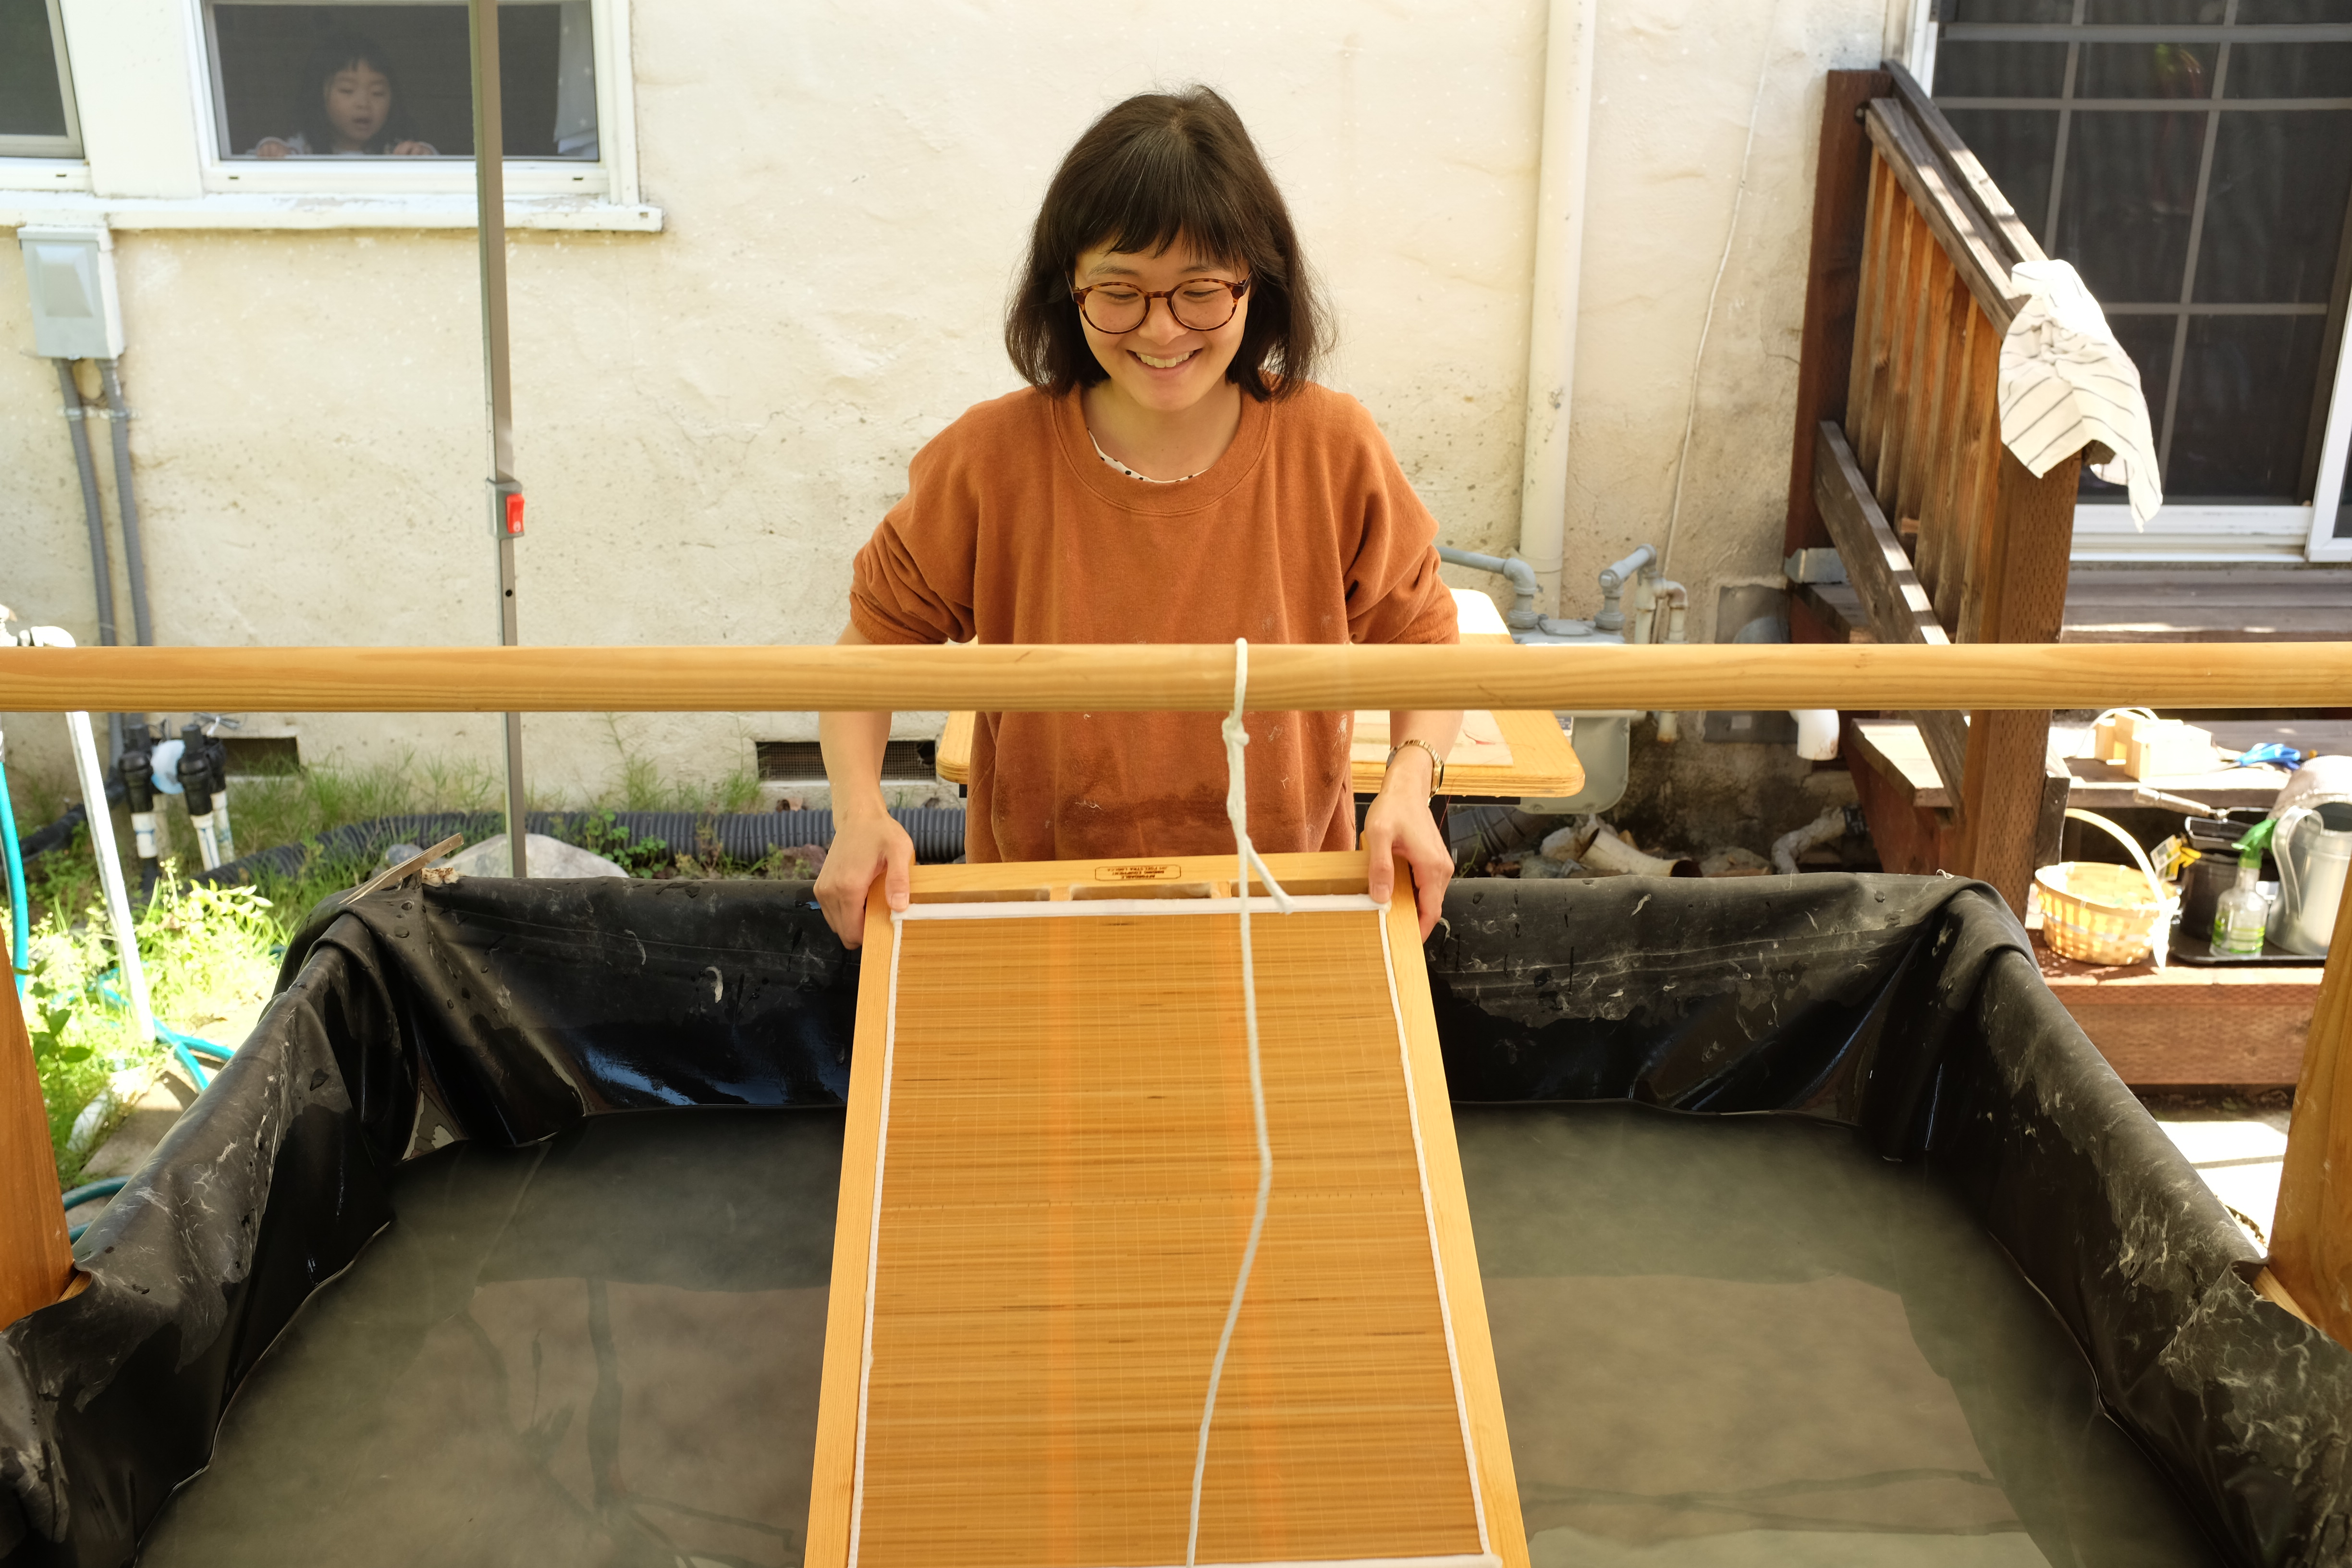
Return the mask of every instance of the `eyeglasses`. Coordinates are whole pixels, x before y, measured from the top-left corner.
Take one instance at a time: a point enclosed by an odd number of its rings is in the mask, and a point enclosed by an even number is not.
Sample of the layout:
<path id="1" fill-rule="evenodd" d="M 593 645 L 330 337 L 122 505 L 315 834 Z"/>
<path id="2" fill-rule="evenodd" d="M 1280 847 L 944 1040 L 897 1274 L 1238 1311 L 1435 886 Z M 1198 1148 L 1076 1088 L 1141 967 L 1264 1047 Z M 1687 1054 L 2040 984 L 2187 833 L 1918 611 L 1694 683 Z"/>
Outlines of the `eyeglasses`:
<path id="1" fill-rule="evenodd" d="M 1190 331 L 1209 331 L 1223 327 L 1233 318 L 1251 282 L 1203 278 L 1190 279 L 1173 289 L 1149 292 L 1124 282 L 1113 282 L 1076 289 L 1071 293 L 1086 321 L 1097 331 L 1114 336 L 1135 331 L 1146 322 L 1152 300 L 1166 300 L 1171 316 L 1178 325 Z"/>

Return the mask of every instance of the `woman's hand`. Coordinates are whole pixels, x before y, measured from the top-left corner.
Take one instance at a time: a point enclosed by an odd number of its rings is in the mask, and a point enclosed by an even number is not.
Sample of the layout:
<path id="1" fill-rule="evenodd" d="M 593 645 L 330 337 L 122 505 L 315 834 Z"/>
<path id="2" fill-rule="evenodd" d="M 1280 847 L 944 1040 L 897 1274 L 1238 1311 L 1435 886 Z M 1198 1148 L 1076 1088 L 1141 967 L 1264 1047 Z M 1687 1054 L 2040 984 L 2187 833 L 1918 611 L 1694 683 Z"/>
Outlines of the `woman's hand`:
<path id="1" fill-rule="evenodd" d="M 292 155 L 292 148 L 289 142 L 272 136 L 262 141 L 255 147 L 253 155 L 263 159 L 283 159 Z"/>
<path id="2" fill-rule="evenodd" d="M 406 140 L 394 144 L 390 150 L 391 155 L 403 156 L 436 156 L 436 151 L 431 144 L 416 140 Z"/>
<path id="3" fill-rule="evenodd" d="M 1391 766 L 1382 788 L 1367 811 L 1363 839 L 1368 857 L 1368 891 L 1375 901 L 1387 902 L 1394 891 L 1394 859 L 1403 858 L 1411 877 L 1422 938 L 1426 941 L 1442 912 L 1444 895 L 1453 872 L 1452 858 L 1428 805 L 1431 766 L 1427 753 L 1419 746 L 1402 748 Z"/>
<path id="4" fill-rule="evenodd" d="M 908 831 L 885 812 L 861 813 L 840 823 L 814 888 L 825 919 L 845 947 L 852 949 L 861 946 L 869 890 L 877 875 L 883 879 L 885 899 L 892 911 L 902 911 L 908 906 L 914 847 Z"/>

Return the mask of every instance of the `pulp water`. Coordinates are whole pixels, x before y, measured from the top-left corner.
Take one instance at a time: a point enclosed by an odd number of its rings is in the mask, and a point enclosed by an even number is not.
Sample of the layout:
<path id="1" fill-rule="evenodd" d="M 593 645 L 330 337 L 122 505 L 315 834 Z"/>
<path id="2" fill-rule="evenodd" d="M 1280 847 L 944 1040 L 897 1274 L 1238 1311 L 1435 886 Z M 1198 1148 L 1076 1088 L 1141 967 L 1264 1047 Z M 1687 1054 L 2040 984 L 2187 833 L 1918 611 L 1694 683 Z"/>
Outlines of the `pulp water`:
<path id="1" fill-rule="evenodd" d="M 1618 1105 L 1460 1109 L 1463 1155 L 1524 1507 L 1537 1568 L 2004 1567 L 2160 1568 L 2208 1563 L 2189 1524 L 2097 1404 L 2088 1371 L 2048 1309 L 1924 1173 L 1876 1161 L 1846 1131 L 1785 1118 L 1688 1118 Z M 453 1147 L 412 1163 L 396 1179 L 396 1223 L 307 1306 L 236 1397 L 210 1468 L 171 1500 L 142 1554 L 152 1568 L 239 1564 L 796 1564 L 802 1560 L 843 1121 L 838 1112 L 705 1110 L 603 1118 L 532 1150 Z"/>
<path id="2" fill-rule="evenodd" d="M 1457 1109 L 1457 1128 L 1523 1510 L 1536 1568 L 1743 1568 L 1803 1563 L 1817 1568 L 2179 1568 L 2215 1561 L 2140 1454 L 2100 1410 L 2090 1370 L 2050 1309 L 1930 1174 L 1874 1158 L 1847 1130 L 1790 1117 L 1697 1117 L 1616 1103 Z"/>

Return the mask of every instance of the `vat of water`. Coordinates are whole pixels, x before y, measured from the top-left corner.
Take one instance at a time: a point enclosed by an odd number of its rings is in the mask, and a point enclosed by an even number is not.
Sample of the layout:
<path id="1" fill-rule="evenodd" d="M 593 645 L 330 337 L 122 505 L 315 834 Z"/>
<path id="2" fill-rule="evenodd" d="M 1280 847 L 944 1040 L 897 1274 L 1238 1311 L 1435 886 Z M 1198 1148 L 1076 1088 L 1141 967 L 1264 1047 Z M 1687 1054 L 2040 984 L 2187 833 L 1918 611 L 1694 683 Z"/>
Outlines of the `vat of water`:
<path id="1" fill-rule="evenodd" d="M 2018 929 L 1982 889 L 1939 879 L 1824 876 L 1738 882 L 1458 883 L 1430 966 L 1532 1553 L 1538 1565 L 2327 1563 L 2345 1560 L 2352 1358 L 2250 1290 L 2255 1251 L 2043 988 Z M 0 1334 L 0 1552 L 9 1563 L 497 1562 L 797 1563 L 804 1516 L 856 967 L 788 884 L 472 882 L 389 889 L 305 933 L 263 1026 L 79 1247 L 92 1287 Z"/>

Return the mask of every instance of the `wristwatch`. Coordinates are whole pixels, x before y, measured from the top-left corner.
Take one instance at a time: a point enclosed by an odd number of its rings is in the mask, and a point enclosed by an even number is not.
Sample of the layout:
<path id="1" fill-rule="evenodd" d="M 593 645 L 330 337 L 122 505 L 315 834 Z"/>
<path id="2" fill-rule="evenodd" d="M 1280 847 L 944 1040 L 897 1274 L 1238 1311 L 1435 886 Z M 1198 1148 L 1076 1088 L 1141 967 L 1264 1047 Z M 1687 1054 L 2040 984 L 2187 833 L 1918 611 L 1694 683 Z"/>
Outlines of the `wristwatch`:
<path id="1" fill-rule="evenodd" d="M 1442 787 L 1445 772 L 1445 763 L 1430 742 L 1417 738 L 1409 738 L 1391 748 L 1383 767 L 1392 766 L 1397 756 L 1407 747 L 1418 747 L 1424 751 L 1432 760 L 1433 771 L 1429 795 L 1433 799 Z"/>

